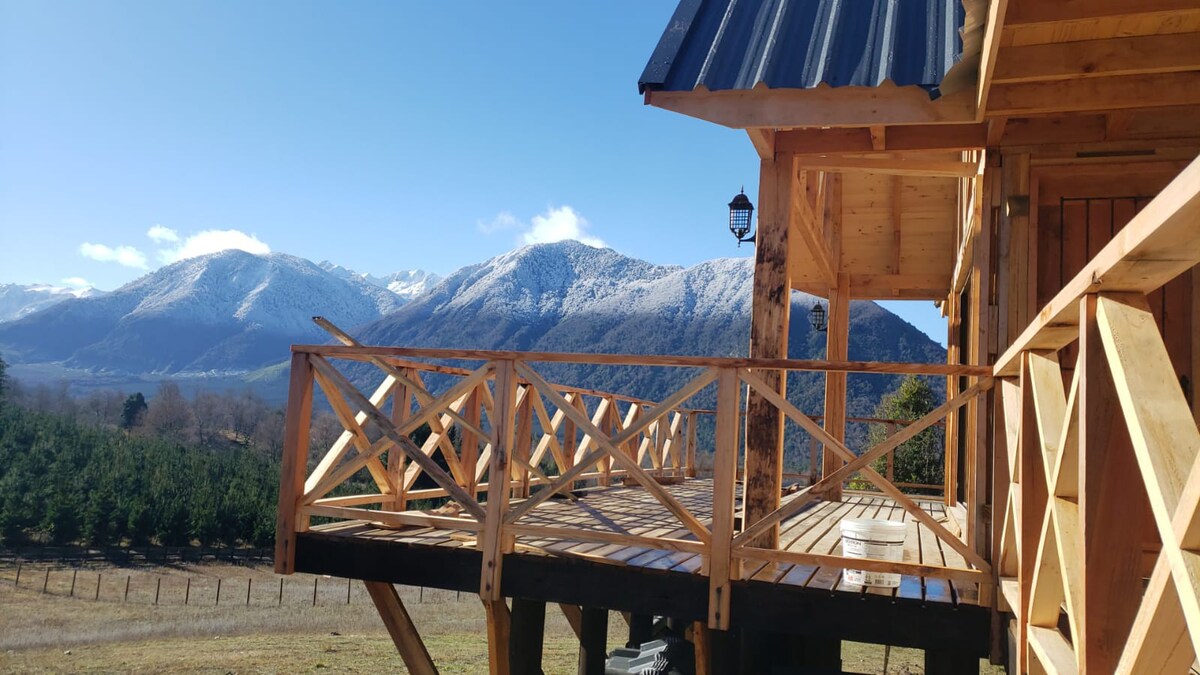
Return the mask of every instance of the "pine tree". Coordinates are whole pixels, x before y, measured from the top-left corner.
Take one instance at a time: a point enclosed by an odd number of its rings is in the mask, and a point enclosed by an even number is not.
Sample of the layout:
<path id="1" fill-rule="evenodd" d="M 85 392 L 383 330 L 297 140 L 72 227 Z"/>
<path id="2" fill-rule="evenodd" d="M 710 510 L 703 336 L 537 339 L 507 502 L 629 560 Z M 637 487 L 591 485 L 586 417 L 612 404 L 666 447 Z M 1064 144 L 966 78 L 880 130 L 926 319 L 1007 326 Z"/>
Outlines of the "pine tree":
<path id="1" fill-rule="evenodd" d="M 893 469 L 895 480 L 901 482 L 935 485 L 944 483 L 944 436 L 941 427 L 934 426 L 922 431 L 912 439 L 900 445 L 894 452 Z M 921 418 L 940 404 L 937 395 L 925 380 L 916 376 L 907 376 L 893 393 L 886 395 L 875 410 L 875 417 L 889 419 L 914 420 Z M 882 427 L 874 427 L 870 433 L 872 445 L 882 440 L 885 433 Z M 881 457 L 874 468 L 882 473 L 884 465 Z"/>
<path id="2" fill-rule="evenodd" d="M 140 391 L 127 398 L 124 404 L 121 417 L 121 427 L 127 430 L 140 425 L 144 415 L 148 408 L 144 395 Z"/>

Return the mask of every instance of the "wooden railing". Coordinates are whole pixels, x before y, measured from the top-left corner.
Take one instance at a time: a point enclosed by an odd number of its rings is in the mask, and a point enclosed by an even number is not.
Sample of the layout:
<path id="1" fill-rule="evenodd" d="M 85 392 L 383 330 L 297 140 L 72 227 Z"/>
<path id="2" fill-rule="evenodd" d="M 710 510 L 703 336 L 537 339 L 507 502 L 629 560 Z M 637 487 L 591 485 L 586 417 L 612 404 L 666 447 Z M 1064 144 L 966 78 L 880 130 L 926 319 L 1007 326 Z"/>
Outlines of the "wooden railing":
<path id="1" fill-rule="evenodd" d="M 1017 618 L 1018 661 L 1013 672 L 1184 673 L 1200 651 L 1200 430 L 1146 296 L 1200 263 L 1200 162 L 1196 160 L 1127 224 L 1042 311 L 994 367 L 999 386 L 994 475 L 994 559 L 1006 606 Z M 1195 301 L 1193 297 L 1192 332 L 1196 331 Z M 1193 373 L 1200 354 L 1192 348 Z"/>
<path id="2" fill-rule="evenodd" d="M 842 565 L 842 557 L 755 547 L 757 535 L 779 524 L 856 474 L 887 495 L 970 564 L 961 568 L 918 563 L 854 560 L 854 568 L 952 579 L 986 586 L 992 580 L 988 563 L 871 465 L 991 386 L 987 368 L 919 364 L 538 353 L 366 347 L 320 320 L 345 346 L 298 346 L 293 349 L 278 524 L 276 563 L 279 572 L 293 572 L 295 535 L 306 530 L 313 516 L 472 532 L 483 557 L 480 592 L 486 603 L 501 600 L 500 575 L 504 555 L 516 551 L 518 536 L 631 545 L 701 554 L 710 580 L 710 625 L 721 629 L 729 626 L 729 587 L 744 562 Z M 764 382 L 761 373 L 768 370 L 974 376 L 980 383 L 861 453 L 851 450 Z M 757 390 L 782 413 L 843 460 L 842 467 L 795 494 L 773 513 L 735 530 L 736 474 L 740 460 L 742 389 Z M 678 521 L 679 529 L 658 536 L 531 522 L 526 517 L 553 495 L 568 495 L 582 479 L 607 484 L 619 476 L 640 486 Z M 638 367 L 676 367 L 696 370 L 687 382 L 656 403 L 551 383 L 538 372 L 543 363 Z M 715 415 L 711 513 L 695 514 L 662 484 L 695 471 L 696 415 L 708 413 Z M 318 386 L 346 431 L 309 474 L 305 471 L 313 393 Z M 384 377 L 371 395 L 363 394 L 336 364 L 369 364 Z M 332 495 L 337 486 L 365 473 L 378 489 L 364 494 Z M 448 505 L 434 511 L 407 511 L 409 500 L 446 496 Z M 707 411 L 686 407 L 699 393 L 715 389 L 716 407 Z M 426 387 L 423 375 L 433 372 L 444 379 L 437 396 Z M 409 435 L 426 423 L 432 433 L 422 445 L 415 443 Z M 425 364 L 421 359 L 474 364 L 469 368 Z M 414 490 L 415 480 L 424 474 L 437 488 Z M 458 450 L 448 436 L 452 427 L 462 435 Z M 363 365 L 352 371 L 362 380 Z"/>

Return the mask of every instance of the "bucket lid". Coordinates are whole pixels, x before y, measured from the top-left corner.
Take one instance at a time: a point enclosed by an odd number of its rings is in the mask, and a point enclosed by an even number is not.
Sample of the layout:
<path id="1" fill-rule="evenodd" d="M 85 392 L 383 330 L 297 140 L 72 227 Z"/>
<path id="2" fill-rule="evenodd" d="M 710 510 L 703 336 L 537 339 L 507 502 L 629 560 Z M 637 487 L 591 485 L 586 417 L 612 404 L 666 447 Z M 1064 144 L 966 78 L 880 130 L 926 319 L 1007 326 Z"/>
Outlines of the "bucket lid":
<path id="1" fill-rule="evenodd" d="M 871 533 L 904 534 L 907 530 L 906 524 L 901 522 L 863 518 L 845 518 L 840 523 L 841 530 L 848 530 Z"/>

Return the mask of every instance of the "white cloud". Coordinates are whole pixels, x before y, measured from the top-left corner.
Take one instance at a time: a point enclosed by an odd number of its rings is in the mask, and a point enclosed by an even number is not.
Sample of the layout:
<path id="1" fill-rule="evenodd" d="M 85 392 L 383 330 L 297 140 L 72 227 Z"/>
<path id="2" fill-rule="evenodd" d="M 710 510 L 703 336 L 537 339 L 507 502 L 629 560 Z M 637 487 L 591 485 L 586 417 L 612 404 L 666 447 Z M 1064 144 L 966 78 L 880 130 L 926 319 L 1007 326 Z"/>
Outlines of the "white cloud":
<path id="1" fill-rule="evenodd" d="M 495 216 L 490 222 L 478 221 L 477 224 L 478 229 L 485 234 L 490 234 L 497 231 L 517 229 L 520 225 L 518 219 L 511 213 L 507 211 L 503 211 Z"/>
<path id="2" fill-rule="evenodd" d="M 85 242 L 80 247 L 80 253 L 86 257 L 101 262 L 115 262 L 121 265 L 141 269 L 148 269 L 146 257 L 140 250 L 131 246 L 118 246 L 114 248 L 101 244 L 96 244 Z"/>
<path id="3" fill-rule="evenodd" d="M 175 230 L 156 224 L 149 229 L 146 234 L 149 238 L 157 243 L 179 242 L 179 235 Z"/>
<path id="4" fill-rule="evenodd" d="M 270 253 L 270 247 L 254 235 L 231 229 L 229 230 L 205 230 L 189 236 L 174 248 L 160 250 L 157 255 L 165 263 L 171 263 L 181 260 L 232 249 L 240 250 L 259 255 Z"/>
<path id="5" fill-rule="evenodd" d="M 86 289 L 94 287 L 92 283 L 81 277 L 69 277 L 61 280 L 61 283 L 66 286 L 75 289 Z"/>
<path id="6" fill-rule="evenodd" d="M 591 236 L 586 233 L 590 226 L 589 222 L 571 207 L 566 205 L 559 207 L 552 207 L 545 213 L 533 217 L 530 229 L 522 234 L 522 240 L 525 244 L 546 243 L 568 240 L 575 240 L 593 247 L 605 247 L 606 245 L 601 239 Z"/>

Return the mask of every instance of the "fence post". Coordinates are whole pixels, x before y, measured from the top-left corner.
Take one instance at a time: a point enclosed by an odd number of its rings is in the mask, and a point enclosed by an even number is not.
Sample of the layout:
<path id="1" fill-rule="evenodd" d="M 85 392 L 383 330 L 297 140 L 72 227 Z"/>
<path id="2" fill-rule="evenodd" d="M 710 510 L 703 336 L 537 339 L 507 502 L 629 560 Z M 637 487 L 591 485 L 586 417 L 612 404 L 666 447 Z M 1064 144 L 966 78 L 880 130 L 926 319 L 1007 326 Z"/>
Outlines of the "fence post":
<path id="1" fill-rule="evenodd" d="M 50 568 L 48 566 L 46 569 L 42 591 L 42 595 L 47 593 L 48 580 L 50 572 Z"/>
<path id="2" fill-rule="evenodd" d="M 216 591 L 215 606 L 219 606 L 219 600 L 220 592 L 221 588 L 222 578 L 218 577 Z"/>
<path id="3" fill-rule="evenodd" d="M 188 605 L 190 597 L 190 590 L 191 580 L 190 576 L 186 579 L 185 596 L 185 606 Z"/>
<path id="4" fill-rule="evenodd" d="M 69 593 L 69 597 L 73 597 L 76 585 L 78 569 L 76 567 L 73 571 L 71 584 Z"/>
<path id="5" fill-rule="evenodd" d="M 284 577 L 280 577 L 279 582 L 278 605 L 281 606 L 282 604 L 283 593 L 284 581 Z"/>
<path id="6" fill-rule="evenodd" d="M 14 587 L 19 587 L 19 583 L 22 567 L 22 563 L 18 563 L 18 566 L 16 572 L 16 576 L 14 584 Z"/>
<path id="7" fill-rule="evenodd" d="M 156 577 L 156 590 L 154 603 L 156 606 L 159 602 L 159 599 L 161 587 L 161 577 Z"/>
<path id="8" fill-rule="evenodd" d="M 98 572 L 97 577 L 96 589 L 95 592 L 94 601 L 98 601 L 101 587 L 102 573 Z"/>
<path id="9" fill-rule="evenodd" d="M 246 606 L 249 606 L 250 602 L 252 583 L 252 578 L 248 578 L 247 587 L 246 602 Z"/>
<path id="10" fill-rule="evenodd" d="M 316 607 L 317 597 L 317 593 L 318 583 L 319 577 L 314 576 L 314 580 L 312 602 L 312 606 Z"/>
<path id="11" fill-rule="evenodd" d="M 123 602 L 127 602 L 130 587 L 130 583 L 131 577 L 127 574 L 127 581 L 125 586 L 124 593 Z"/>
<path id="12" fill-rule="evenodd" d="M 349 605 L 351 597 L 351 579 L 347 577 L 347 585 L 346 604 Z"/>

